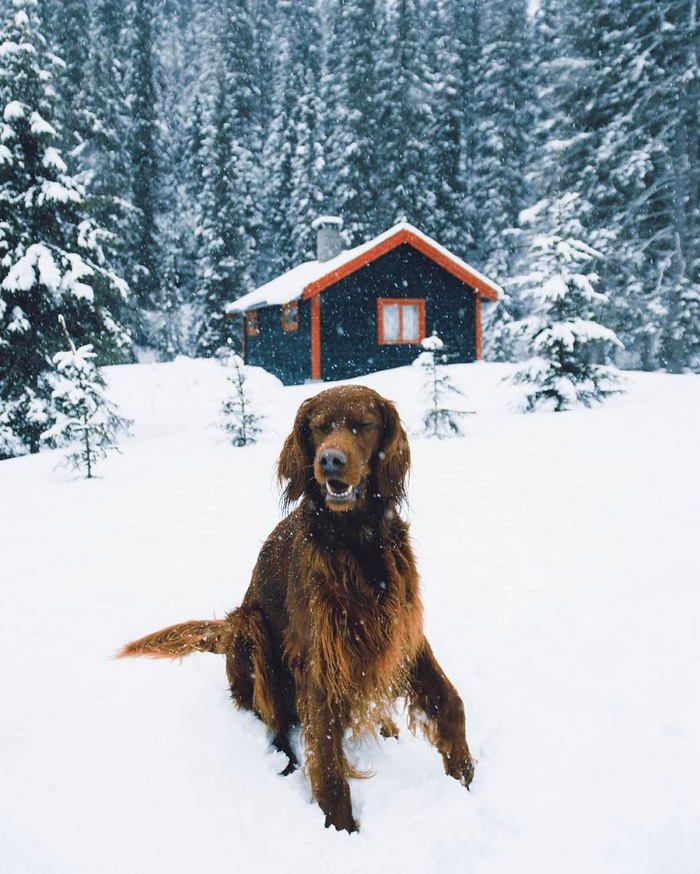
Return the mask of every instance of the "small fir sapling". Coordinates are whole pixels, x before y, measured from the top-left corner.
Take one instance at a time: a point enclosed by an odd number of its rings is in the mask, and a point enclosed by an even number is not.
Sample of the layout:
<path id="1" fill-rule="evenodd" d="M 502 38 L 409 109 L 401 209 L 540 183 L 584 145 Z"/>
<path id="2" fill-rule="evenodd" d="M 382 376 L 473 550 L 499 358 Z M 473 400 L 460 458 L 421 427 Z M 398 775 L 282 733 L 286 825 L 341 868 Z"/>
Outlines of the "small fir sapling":
<path id="1" fill-rule="evenodd" d="M 228 434 L 233 445 L 239 447 L 255 443 L 262 430 L 261 424 L 264 419 L 254 409 L 248 385 L 243 359 L 237 354 L 225 348 L 221 358 L 227 372 L 227 379 L 231 386 L 231 394 L 223 403 L 221 408 L 222 422 L 221 427 Z"/>
<path id="2" fill-rule="evenodd" d="M 423 350 L 414 363 L 423 369 L 425 376 L 423 395 L 429 406 L 423 417 L 424 433 L 429 436 L 440 438 L 462 435 L 458 420 L 462 417 L 472 414 L 472 411 L 452 409 L 446 405 L 448 396 L 452 395 L 465 396 L 452 382 L 451 378 L 441 365 L 445 360 L 443 341 L 433 332 L 432 336 L 426 338 L 420 343 Z"/>
<path id="3" fill-rule="evenodd" d="M 514 375 L 513 382 L 527 386 L 524 410 L 529 412 L 541 408 L 562 411 L 581 405 L 589 406 L 594 402 L 601 402 L 610 395 L 622 391 L 619 371 L 608 360 L 610 348 L 623 346 L 614 332 L 597 321 L 601 306 L 607 302 L 607 296 L 593 289 L 598 276 L 590 270 L 590 263 L 601 254 L 575 237 L 554 234 L 535 237 L 534 247 L 536 269 L 531 276 L 536 282 L 525 293 L 534 303 L 534 312 L 526 323 L 530 357 Z"/>
<path id="4" fill-rule="evenodd" d="M 56 409 L 56 420 L 54 425 L 42 434 L 42 439 L 51 444 L 68 447 L 67 464 L 77 470 L 85 471 L 87 478 L 93 478 L 95 465 L 112 450 L 118 451 L 117 438 L 120 433 L 128 433 L 131 422 L 118 414 L 116 407 L 105 394 L 106 385 L 93 360 L 95 356 L 92 343 L 76 348 L 68 332 L 65 319 L 59 314 L 59 322 L 69 348 L 54 355 L 53 362 L 56 368 L 53 396 Z"/>

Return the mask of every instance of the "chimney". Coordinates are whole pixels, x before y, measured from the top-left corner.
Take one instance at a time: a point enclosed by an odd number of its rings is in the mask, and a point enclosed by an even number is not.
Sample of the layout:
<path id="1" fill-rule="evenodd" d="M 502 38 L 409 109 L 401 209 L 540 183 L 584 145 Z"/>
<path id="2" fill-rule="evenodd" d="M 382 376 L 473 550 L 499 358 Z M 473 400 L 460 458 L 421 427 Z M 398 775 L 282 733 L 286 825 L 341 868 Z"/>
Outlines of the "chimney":
<path id="1" fill-rule="evenodd" d="M 334 216 L 319 216 L 312 223 L 312 227 L 317 233 L 317 260 L 320 262 L 325 262 L 337 256 L 343 251 L 344 245 L 341 233 L 343 225 L 342 218 Z"/>

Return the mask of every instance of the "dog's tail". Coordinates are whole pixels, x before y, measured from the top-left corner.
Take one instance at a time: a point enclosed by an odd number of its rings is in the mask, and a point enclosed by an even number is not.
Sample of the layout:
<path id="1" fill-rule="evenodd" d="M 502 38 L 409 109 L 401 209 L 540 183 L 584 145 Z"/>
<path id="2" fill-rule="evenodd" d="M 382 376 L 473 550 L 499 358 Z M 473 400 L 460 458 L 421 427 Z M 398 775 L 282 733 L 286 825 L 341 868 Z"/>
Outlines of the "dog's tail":
<path id="1" fill-rule="evenodd" d="M 118 651 L 116 658 L 143 656 L 154 658 L 180 658 L 193 652 L 207 652 L 225 654 L 233 632 L 230 620 L 226 620 L 190 621 L 168 627 L 127 644 Z"/>

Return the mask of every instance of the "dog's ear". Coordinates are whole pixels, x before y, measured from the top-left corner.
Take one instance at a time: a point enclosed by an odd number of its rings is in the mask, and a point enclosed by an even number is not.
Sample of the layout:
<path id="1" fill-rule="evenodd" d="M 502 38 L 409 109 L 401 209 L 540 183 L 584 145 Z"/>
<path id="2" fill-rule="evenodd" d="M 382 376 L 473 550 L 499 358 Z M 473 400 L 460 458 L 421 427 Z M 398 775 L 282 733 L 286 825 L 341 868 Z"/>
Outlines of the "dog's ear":
<path id="1" fill-rule="evenodd" d="M 410 467 L 410 450 L 406 433 L 401 423 L 398 412 L 392 402 L 382 398 L 381 405 L 384 420 L 383 427 L 383 441 L 378 455 L 376 475 L 378 491 L 381 497 L 395 503 L 399 503 L 406 498 L 406 480 Z"/>
<path id="2" fill-rule="evenodd" d="M 300 407 L 297 413 L 292 431 L 285 440 L 277 465 L 277 477 L 279 484 L 283 487 L 282 502 L 287 507 L 301 497 L 308 488 L 312 474 L 312 461 L 308 436 L 308 421 L 314 399 L 307 399 Z"/>

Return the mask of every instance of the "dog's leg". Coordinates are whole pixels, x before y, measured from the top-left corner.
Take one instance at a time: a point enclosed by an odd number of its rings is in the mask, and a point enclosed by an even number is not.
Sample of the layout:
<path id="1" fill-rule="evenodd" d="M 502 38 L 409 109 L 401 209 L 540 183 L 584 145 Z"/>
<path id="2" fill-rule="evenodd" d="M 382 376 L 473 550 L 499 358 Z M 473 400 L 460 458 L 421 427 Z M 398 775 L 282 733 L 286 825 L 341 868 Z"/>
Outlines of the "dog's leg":
<path id="1" fill-rule="evenodd" d="M 409 719 L 414 726 L 422 723 L 420 710 L 427 719 L 427 724 L 422 724 L 426 735 L 442 755 L 446 773 L 458 780 L 468 788 L 473 778 L 474 767 L 466 740 L 464 706 L 456 690 L 439 665 L 429 644 L 426 640 L 414 663 L 410 676 L 408 693 Z"/>
<path id="2" fill-rule="evenodd" d="M 288 763 L 281 773 L 282 776 L 288 776 L 294 772 L 299 766 L 298 760 L 291 746 L 291 742 L 289 732 L 291 727 L 287 726 L 277 732 L 272 742 L 274 747 L 288 757 Z"/>
<path id="3" fill-rule="evenodd" d="M 322 690 L 313 687 L 307 690 L 307 711 L 304 715 L 304 729 L 307 752 L 306 758 L 314 796 L 325 815 L 325 826 L 354 833 L 359 827 L 353 818 L 349 785 L 346 778 L 347 768 L 343 745 L 345 720 L 340 708 L 329 705 Z"/>
<path id="4" fill-rule="evenodd" d="M 287 755 L 289 763 L 281 773 L 286 776 L 298 768 L 298 761 L 291 747 L 289 733 L 293 725 L 299 723 L 290 701 L 293 697 L 293 680 L 277 655 L 267 631 L 264 618 L 258 610 L 240 607 L 234 614 L 236 631 L 230 642 L 227 654 L 227 674 L 233 699 L 238 707 L 251 710 L 264 722 L 273 734 L 273 746 Z"/>

